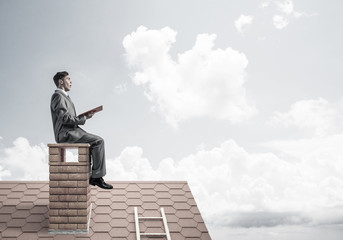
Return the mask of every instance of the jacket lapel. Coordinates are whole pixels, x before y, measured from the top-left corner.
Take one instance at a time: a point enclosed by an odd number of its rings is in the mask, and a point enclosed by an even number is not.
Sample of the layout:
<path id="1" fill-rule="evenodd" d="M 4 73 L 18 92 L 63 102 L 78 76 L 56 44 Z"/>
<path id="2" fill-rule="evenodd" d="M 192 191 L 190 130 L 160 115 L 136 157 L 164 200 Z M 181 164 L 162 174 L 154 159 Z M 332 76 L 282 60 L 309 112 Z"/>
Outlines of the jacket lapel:
<path id="1" fill-rule="evenodd" d="M 55 93 L 58 93 L 66 99 L 68 100 L 71 105 L 74 112 L 75 117 L 76 116 L 76 112 L 75 107 L 71 99 L 69 98 L 71 97 L 68 97 L 64 94 L 57 90 L 55 90 Z"/>

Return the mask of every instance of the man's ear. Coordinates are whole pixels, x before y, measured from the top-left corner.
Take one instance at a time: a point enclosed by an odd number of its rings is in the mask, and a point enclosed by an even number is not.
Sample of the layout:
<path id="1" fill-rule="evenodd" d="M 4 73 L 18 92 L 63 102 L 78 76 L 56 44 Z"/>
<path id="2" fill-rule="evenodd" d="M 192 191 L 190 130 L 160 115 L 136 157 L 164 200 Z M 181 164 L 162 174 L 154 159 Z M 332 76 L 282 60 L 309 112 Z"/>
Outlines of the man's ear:
<path id="1" fill-rule="evenodd" d="M 63 80 L 61 79 L 58 80 L 59 86 L 63 85 Z"/>

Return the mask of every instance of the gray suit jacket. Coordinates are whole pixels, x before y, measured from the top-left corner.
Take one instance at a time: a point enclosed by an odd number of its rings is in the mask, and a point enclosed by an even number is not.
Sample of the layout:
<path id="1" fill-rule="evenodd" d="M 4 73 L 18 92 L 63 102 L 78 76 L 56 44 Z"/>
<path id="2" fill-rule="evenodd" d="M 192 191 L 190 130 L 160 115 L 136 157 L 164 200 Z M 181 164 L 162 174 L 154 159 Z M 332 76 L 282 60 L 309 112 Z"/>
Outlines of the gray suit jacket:
<path id="1" fill-rule="evenodd" d="M 86 121 L 86 116 L 77 117 L 74 105 L 70 98 L 61 92 L 55 89 L 55 93 L 51 96 L 51 104 L 50 106 L 53 125 L 56 143 L 67 142 L 73 142 L 79 139 L 87 133 L 77 125 L 84 125 Z"/>

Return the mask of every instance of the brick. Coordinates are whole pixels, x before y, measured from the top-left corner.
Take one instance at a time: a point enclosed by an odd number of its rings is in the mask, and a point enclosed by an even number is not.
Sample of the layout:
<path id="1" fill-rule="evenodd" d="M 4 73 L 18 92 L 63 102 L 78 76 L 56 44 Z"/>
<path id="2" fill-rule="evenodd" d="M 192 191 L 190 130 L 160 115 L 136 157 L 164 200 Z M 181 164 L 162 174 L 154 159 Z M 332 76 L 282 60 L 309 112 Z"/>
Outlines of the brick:
<path id="1" fill-rule="evenodd" d="M 49 197 L 49 201 L 52 202 L 58 202 L 59 200 L 59 199 L 58 195 L 50 195 Z"/>
<path id="2" fill-rule="evenodd" d="M 78 162 L 49 162 L 49 165 L 58 166 L 85 166 L 89 165 L 89 162 L 80 162 L 82 163 Z"/>
<path id="3" fill-rule="evenodd" d="M 50 147 L 49 150 L 49 155 L 59 155 L 60 153 L 60 148 L 58 148 Z"/>
<path id="4" fill-rule="evenodd" d="M 59 155 L 49 155 L 49 161 L 52 162 L 61 162 L 61 156 Z"/>
<path id="5" fill-rule="evenodd" d="M 61 173 L 54 174 L 56 173 L 51 173 L 50 176 L 50 180 L 68 180 L 68 174 L 59 174 Z"/>
<path id="6" fill-rule="evenodd" d="M 49 229 L 54 229 L 55 230 L 59 229 L 59 224 L 54 224 L 50 223 L 49 225 Z"/>
<path id="7" fill-rule="evenodd" d="M 86 165 L 63 165 L 65 166 L 60 166 L 60 168 L 59 172 L 68 173 L 88 173 L 89 169 L 90 168 Z"/>
<path id="8" fill-rule="evenodd" d="M 80 230 L 86 230 L 88 228 L 88 224 L 77 224 L 77 228 Z"/>
<path id="9" fill-rule="evenodd" d="M 88 216 L 90 209 L 91 208 L 86 208 L 88 209 L 77 209 L 77 215 L 80 216 Z"/>
<path id="10" fill-rule="evenodd" d="M 89 148 L 85 148 L 79 147 L 78 150 L 78 154 L 81 155 L 85 155 L 89 154 Z"/>
<path id="11" fill-rule="evenodd" d="M 70 223 L 78 223 L 83 224 L 88 222 L 88 220 L 87 216 L 74 216 L 72 217 L 68 217 L 69 224 Z"/>
<path id="12" fill-rule="evenodd" d="M 72 194 L 76 195 L 87 194 L 88 192 L 88 188 L 68 188 L 68 194 Z"/>
<path id="13" fill-rule="evenodd" d="M 69 223 L 65 224 L 59 224 L 59 229 L 62 230 L 76 230 L 77 228 L 77 224 L 72 224 Z"/>
<path id="14" fill-rule="evenodd" d="M 60 195 L 59 197 L 59 201 L 64 202 L 75 202 L 79 199 L 77 199 L 77 195 Z"/>
<path id="15" fill-rule="evenodd" d="M 57 209 L 50 209 L 49 212 L 49 216 L 59 216 L 59 210 Z"/>
<path id="16" fill-rule="evenodd" d="M 68 207 L 68 202 L 50 202 L 49 207 L 51 209 L 67 209 Z"/>
<path id="17" fill-rule="evenodd" d="M 59 185 L 59 181 L 49 181 L 49 187 L 52 188 L 60 186 Z"/>
<path id="18" fill-rule="evenodd" d="M 50 191 L 50 195 L 56 195 L 65 194 L 69 194 L 68 189 L 69 188 L 50 188 L 49 193 Z"/>
<path id="19" fill-rule="evenodd" d="M 80 155 L 79 153 L 78 157 L 78 161 L 81 162 L 89 162 L 90 160 L 90 158 L 88 154 L 86 155 Z"/>
<path id="20" fill-rule="evenodd" d="M 87 202 L 69 202 L 68 205 L 69 208 L 76 209 L 86 209 L 87 207 Z"/>
<path id="21" fill-rule="evenodd" d="M 90 196 L 91 195 L 86 196 L 88 195 L 74 195 L 77 196 L 77 201 L 82 202 L 87 202 L 89 200 Z"/>
<path id="22" fill-rule="evenodd" d="M 74 188 L 78 187 L 77 186 L 77 182 L 75 181 L 60 181 L 59 183 L 59 187 Z"/>
<path id="23" fill-rule="evenodd" d="M 49 168 L 49 172 L 52 173 L 59 173 L 59 171 L 60 173 L 59 166 L 50 165 Z"/>
<path id="24" fill-rule="evenodd" d="M 57 224 L 64 223 L 68 223 L 68 217 L 62 216 L 64 217 L 58 216 L 56 217 L 49 217 L 49 222 L 52 223 L 56 223 L 54 224 L 59 223 Z"/>
<path id="25" fill-rule="evenodd" d="M 77 187 L 83 187 L 87 188 L 89 185 L 88 181 L 77 181 Z"/>
<path id="26" fill-rule="evenodd" d="M 78 216 L 78 210 L 76 209 L 60 209 L 59 212 L 60 215 L 63 216 Z"/>
<path id="27" fill-rule="evenodd" d="M 69 180 L 88 180 L 88 174 L 86 173 L 79 173 L 75 174 L 69 174 Z"/>

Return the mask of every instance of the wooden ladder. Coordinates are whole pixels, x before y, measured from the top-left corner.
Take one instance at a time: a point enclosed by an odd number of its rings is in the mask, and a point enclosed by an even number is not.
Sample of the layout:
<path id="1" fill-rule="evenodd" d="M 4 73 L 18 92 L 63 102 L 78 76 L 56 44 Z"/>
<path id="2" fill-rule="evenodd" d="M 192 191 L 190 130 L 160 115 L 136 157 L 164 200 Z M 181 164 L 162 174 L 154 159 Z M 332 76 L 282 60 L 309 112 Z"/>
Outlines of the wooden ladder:
<path id="1" fill-rule="evenodd" d="M 168 239 L 166 240 L 171 240 L 171 239 L 168 226 L 167 224 L 167 220 L 165 215 L 164 208 L 162 208 L 160 209 L 161 213 L 161 217 L 139 217 L 138 214 L 137 207 L 134 207 L 135 220 L 136 232 L 136 238 L 137 240 L 141 240 L 141 236 L 146 236 L 161 237 L 165 237 Z M 140 231 L 139 224 L 139 220 L 162 220 L 165 231 L 165 233 L 141 233 Z"/>

